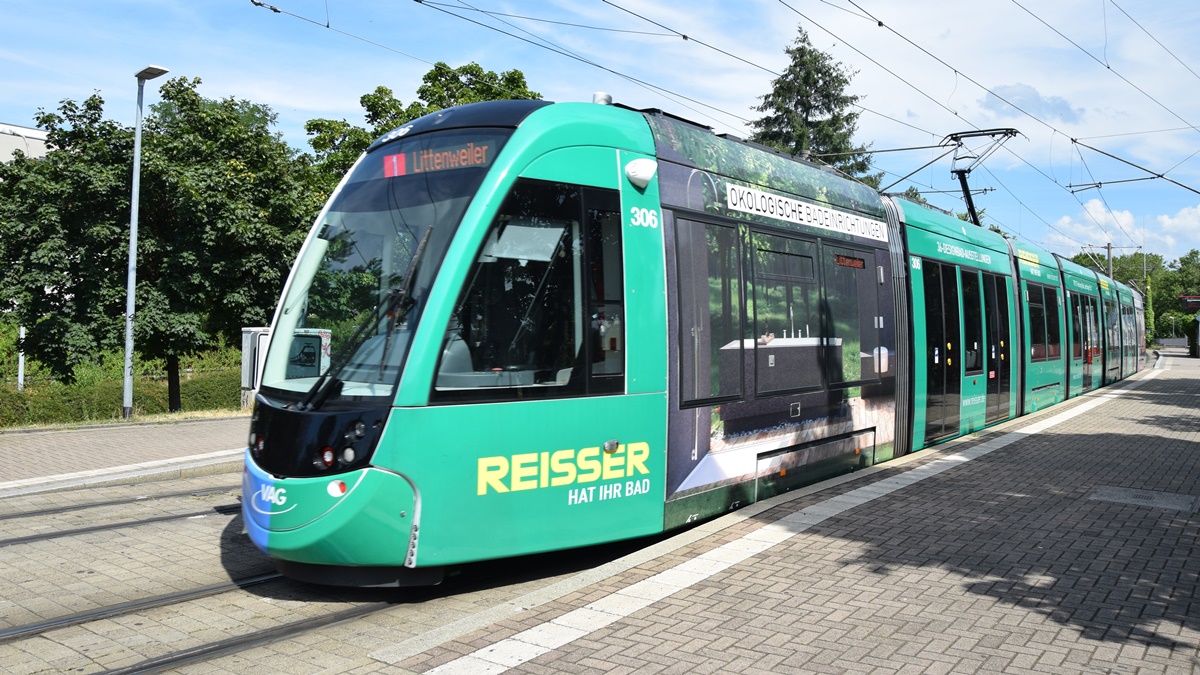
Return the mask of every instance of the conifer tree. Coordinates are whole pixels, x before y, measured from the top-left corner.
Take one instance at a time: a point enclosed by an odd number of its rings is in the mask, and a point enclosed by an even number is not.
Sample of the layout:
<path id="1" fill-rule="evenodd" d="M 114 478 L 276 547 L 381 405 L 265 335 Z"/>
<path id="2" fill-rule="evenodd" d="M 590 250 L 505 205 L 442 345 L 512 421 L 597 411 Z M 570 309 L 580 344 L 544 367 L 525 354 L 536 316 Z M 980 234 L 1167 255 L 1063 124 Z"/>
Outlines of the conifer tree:
<path id="1" fill-rule="evenodd" d="M 805 30 L 801 27 L 793 45 L 785 49 L 791 61 L 783 74 L 772 82 L 772 91 L 761 97 L 761 104 L 753 109 L 766 115 L 750 124 L 756 131 L 752 140 L 796 156 L 818 159 L 877 188 L 880 174 L 870 175 L 871 161 L 866 146 L 855 145 L 853 138 L 860 113 L 853 106 L 861 97 L 845 92 L 855 72 L 812 45 Z"/>

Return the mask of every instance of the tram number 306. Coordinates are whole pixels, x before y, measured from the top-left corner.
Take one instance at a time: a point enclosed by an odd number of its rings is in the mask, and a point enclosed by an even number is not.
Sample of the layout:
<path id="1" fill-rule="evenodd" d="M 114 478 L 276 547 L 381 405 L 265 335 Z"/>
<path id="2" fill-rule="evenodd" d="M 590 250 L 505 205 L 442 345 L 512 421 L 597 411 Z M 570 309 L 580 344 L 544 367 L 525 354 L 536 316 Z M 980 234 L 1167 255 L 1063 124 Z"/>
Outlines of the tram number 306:
<path id="1" fill-rule="evenodd" d="M 636 227 L 642 227 L 657 228 L 659 224 L 659 215 L 657 210 L 634 207 L 630 208 L 630 225 Z"/>

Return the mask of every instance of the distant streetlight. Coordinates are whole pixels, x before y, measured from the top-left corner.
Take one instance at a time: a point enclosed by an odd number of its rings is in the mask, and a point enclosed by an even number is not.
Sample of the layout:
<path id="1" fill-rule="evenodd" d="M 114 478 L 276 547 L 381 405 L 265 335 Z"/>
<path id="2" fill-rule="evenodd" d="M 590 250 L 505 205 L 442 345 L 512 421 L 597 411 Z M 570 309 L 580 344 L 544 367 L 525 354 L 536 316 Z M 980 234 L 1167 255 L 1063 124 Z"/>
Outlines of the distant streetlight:
<path id="1" fill-rule="evenodd" d="M 24 325 L 20 323 L 18 334 L 18 370 L 17 389 L 19 392 L 24 390 L 25 382 L 25 355 L 23 342 L 26 334 L 26 330 Z M 45 156 L 44 148 L 40 155 L 31 152 L 31 147 L 29 141 L 30 137 L 14 129 L 8 128 L 2 128 L 0 132 L 9 135 L 19 137 L 23 140 L 25 147 L 25 153 L 26 157 L 40 158 Z"/>
<path id="2" fill-rule="evenodd" d="M 132 415 L 133 328 L 135 300 L 137 239 L 137 231 L 139 204 L 143 95 L 144 83 L 168 72 L 166 68 L 150 65 L 140 71 L 135 75 L 138 85 L 133 163 L 130 232 L 127 285 L 125 352 L 122 417 L 129 420 Z"/>

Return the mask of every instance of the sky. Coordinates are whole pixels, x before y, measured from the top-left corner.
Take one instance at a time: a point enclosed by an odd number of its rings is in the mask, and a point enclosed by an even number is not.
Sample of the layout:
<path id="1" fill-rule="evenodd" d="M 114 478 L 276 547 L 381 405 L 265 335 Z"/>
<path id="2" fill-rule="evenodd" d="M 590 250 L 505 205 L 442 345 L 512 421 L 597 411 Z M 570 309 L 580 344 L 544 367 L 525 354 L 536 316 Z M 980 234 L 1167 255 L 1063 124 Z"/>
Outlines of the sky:
<path id="1" fill-rule="evenodd" d="M 269 105 L 278 115 L 277 130 L 290 145 L 307 151 L 304 122 L 316 118 L 345 119 L 365 127 L 359 97 L 383 84 L 408 104 L 423 76 L 439 60 L 455 67 L 474 61 L 490 71 L 522 70 L 530 88 L 555 101 L 590 101 L 597 90 L 632 108 L 658 108 L 736 136 L 747 137 L 760 98 L 787 64 L 785 51 L 803 27 L 812 43 L 855 73 L 847 92 L 862 97 L 856 141 L 871 147 L 885 187 L 898 192 L 915 185 L 935 207 L 966 211 L 950 155 L 937 159 L 948 134 L 1009 127 L 1020 132 L 974 167 L 968 177 L 986 221 L 1026 241 L 1067 256 L 1090 250 L 1100 260 L 1108 243 L 1119 256 L 1143 250 L 1171 261 L 1200 246 L 1200 59 L 1200 15 L 1192 0 L 971 0 L 736 0 L 272 0 L 266 8 L 248 0 L 0 0 L 0 123 L 33 126 L 36 112 L 100 92 L 109 118 L 132 125 L 136 106 L 136 73 L 150 63 L 203 82 L 200 93 L 211 98 L 233 97 Z M 988 148 L 977 138 L 962 147 L 960 169 Z M 162 79 L 146 84 L 146 105 L 156 102 Z"/>

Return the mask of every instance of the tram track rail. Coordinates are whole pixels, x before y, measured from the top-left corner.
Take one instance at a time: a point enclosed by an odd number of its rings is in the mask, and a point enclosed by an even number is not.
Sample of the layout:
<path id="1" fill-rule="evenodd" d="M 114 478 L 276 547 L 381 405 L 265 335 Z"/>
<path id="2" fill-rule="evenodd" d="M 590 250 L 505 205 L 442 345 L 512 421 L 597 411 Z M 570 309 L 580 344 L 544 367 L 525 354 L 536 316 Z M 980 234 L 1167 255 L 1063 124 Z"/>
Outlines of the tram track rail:
<path id="1" fill-rule="evenodd" d="M 121 521 L 83 527 L 51 531 L 32 535 L 28 535 L 0 540 L 0 548 L 90 533 L 121 529 L 169 521 L 202 517 L 212 515 L 229 515 L 238 513 L 241 508 L 241 504 L 226 504 L 208 508 L 204 510 L 178 514 L 171 514 L 135 520 Z"/>
<path id="2" fill-rule="evenodd" d="M 396 605 L 394 601 L 378 601 L 344 609 L 319 616 L 298 620 L 270 628 L 201 645 L 158 656 L 127 667 L 106 671 L 106 675 L 127 675 L 155 673 L 193 663 L 206 661 L 228 654 L 235 653 L 263 645 L 304 632 L 311 631 L 348 620 L 359 618 L 382 611 Z"/>
<path id="3" fill-rule="evenodd" d="M 113 618 L 145 610 L 178 604 L 235 590 L 245 589 L 283 579 L 282 574 L 271 572 L 206 586 L 188 591 L 170 593 L 97 608 L 55 618 L 0 630 L 0 644 L 36 637 L 53 630 L 95 621 Z"/>
<path id="4" fill-rule="evenodd" d="M 340 607 L 311 608 L 319 613 L 299 618 L 285 609 L 272 613 L 278 624 L 264 628 L 243 624 L 240 634 L 231 633 L 218 639 L 199 644 L 159 642 L 160 653 L 149 652 L 139 662 L 104 671 L 112 674 L 154 673 L 226 658 L 238 659 L 240 654 L 266 645 L 299 637 L 331 626 L 364 618 L 388 610 L 414 606 L 419 612 L 424 603 L 450 597 L 590 568 L 597 563 L 591 554 L 598 554 L 602 561 L 617 557 L 647 543 L 627 541 L 608 545 L 581 558 L 578 551 L 541 554 L 533 557 L 466 565 L 440 585 L 386 590 L 340 589 L 295 583 L 276 573 L 266 573 L 194 589 L 130 601 L 0 630 L 0 646 L 11 646 L 18 649 L 34 649 L 32 641 L 57 638 L 50 632 L 79 625 L 83 629 L 100 621 L 119 617 L 125 620 L 159 609 L 184 616 L 191 612 L 192 602 L 224 593 L 256 593 L 268 598 L 280 597 L 340 603 Z M 83 668 L 104 670 L 103 664 L 80 651 Z M 107 629 L 96 627 L 96 635 L 104 635 Z M 286 585 L 266 587 L 271 581 Z M 264 586 L 262 591 L 251 590 L 251 586 Z M 234 605 L 241 606 L 239 600 L 230 600 Z"/>
<path id="5" fill-rule="evenodd" d="M 227 493 L 233 495 L 238 488 L 234 486 L 217 488 L 197 489 L 168 493 L 69 505 L 51 508 L 15 512 L 0 514 L 0 521 L 55 515 L 94 508 L 147 503 L 164 499 L 174 499 L 192 497 L 204 497 Z"/>

